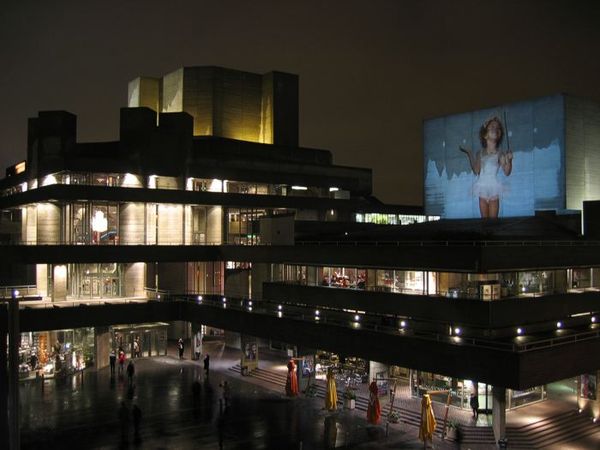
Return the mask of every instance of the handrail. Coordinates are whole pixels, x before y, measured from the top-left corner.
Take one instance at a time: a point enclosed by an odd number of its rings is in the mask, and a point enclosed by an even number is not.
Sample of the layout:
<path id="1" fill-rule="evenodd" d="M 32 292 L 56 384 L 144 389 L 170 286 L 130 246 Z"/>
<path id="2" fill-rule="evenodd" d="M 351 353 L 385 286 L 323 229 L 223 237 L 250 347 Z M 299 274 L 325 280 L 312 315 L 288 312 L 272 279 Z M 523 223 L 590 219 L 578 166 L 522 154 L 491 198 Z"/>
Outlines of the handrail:
<path id="1" fill-rule="evenodd" d="M 592 240 L 416 240 L 394 241 L 367 241 L 347 240 L 341 241 L 329 240 L 321 241 L 310 240 L 306 241 L 297 241 L 295 245 L 306 246 L 314 245 L 321 246 L 413 246 L 427 247 L 434 246 L 451 247 L 455 246 L 466 247 L 499 247 L 503 246 L 518 247 L 596 247 L 600 246 L 600 241 Z"/>
<path id="2" fill-rule="evenodd" d="M 441 342 L 451 345 L 469 346 L 506 352 L 523 353 L 561 346 L 576 342 L 600 339 L 600 329 L 583 331 L 563 336 L 547 337 L 523 343 L 500 341 L 464 336 L 454 336 L 432 332 L 399 328 L 380 324 L 380 316 L 372 314 L 360 314 L 360 321 L 354 319 L 355 313 L 332 308 L 319 308 L 319 315 L 315 315 L 315 307 L 285 302 L 276 302 L 267 300 L 253 301 L 247 298 L 229 297 L 219 294 L 202 294 L 198 293 L 172 294 L 164 290 L 159 290 L 161 297 L 151 298 L 86 299 L 55 302 L 42 301 L 38 302 L 24 302 L 20 304 L 21 309 L 49 309 L 102 306 L 114 304 L 139 304 L 153 301 L 170 302 L 188 302 L 203 307 L 231 309 L 252 314 L 260 314 L 334 326 L 357 329 L 408 337 L 434 342 Z M 329 314 L 347 315 L 348 319 L 333 317 Z M 148 293 L 157 291 L 147 288 Z"/>
<path id="3" fill-rule="evenodd" d="M 316 246 L 357 247 L 361 246 L 386 247 L 494 247 L 600 247 L 600 241 L 592 240 L 562 240 L 558 241 L 548 240 L 504 240 L 500 241 L 480 240 L 425 240 L 391 241 L 357 241 L 353 240 L 343 241 L 300 241 L 295 241 L 294 246 Z M 21 240 L 17 238 L 1 242 L 0 245 L 29 245 L 44 246 L 48 245 L 99 246 L 116 246 L 139 245 L 150 246 L 165 245 L 214 246 L 218 245 L 247 246 L 242 244 L 219 241 L 189 242 L 178 241 L 168 242 L 148 242 L 144 241 L 128 242 L 121 242 L 121 240 L 110 240 L 103 243 L 97 243 L 68 240 L 55 240 L 42 242 Z M 253 244 L 257 245 L 271 245 L 269 244 Z"/>

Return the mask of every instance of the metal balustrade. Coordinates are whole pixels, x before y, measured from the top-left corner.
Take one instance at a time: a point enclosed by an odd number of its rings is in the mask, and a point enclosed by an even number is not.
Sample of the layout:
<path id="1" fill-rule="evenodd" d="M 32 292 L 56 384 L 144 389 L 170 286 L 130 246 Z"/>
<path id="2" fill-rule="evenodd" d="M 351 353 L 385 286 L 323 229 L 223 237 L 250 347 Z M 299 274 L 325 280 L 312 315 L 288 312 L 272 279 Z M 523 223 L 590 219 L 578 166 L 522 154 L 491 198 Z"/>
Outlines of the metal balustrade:
<path id="1" fill-rule="evenodd" d="M 43 301 L 29 301 L 20 303 L 20 309 L 49 309 L 91 307 L 124 304 L 139 304 L 157 301 L 164 302 L 190 302 L 202 307 L 228 309 L 253 314 L 259 314 L 332 326 L 349 328 L 408 337 L 453 345 L 468 346 L 508 352 L 524 353 L 584 341 L 600 339 L 600 329 L 582 330 L 561 336 L 537 338 L 533 336 L 511 338 L 513 342 L 502 340 L 494 340 L 464 336 L 455 336 L 406 328 L 400 328 L 381 324 L 381 316 L 367 313 L 363 314 L 330 308 L 318 308 L 318 315 L 316 307 L 286 302 L 256 301 L 247 298 L 231 297 L 214 294 L 172 294 L 168 291 L 146 288 L 148 298 L 89 299 L 69 300 L 57 302 Z M 32 286 L 15 286 L 11 288 L 31 288 Z M 1 300 L 0 304 L 5 304 L 8 300 Z M 12 287 L 2 287 L 6 291 Z M 357 314 L 360 320 L 354 319 Z M 23 295 L 19 290 L 19 298 Z"/>

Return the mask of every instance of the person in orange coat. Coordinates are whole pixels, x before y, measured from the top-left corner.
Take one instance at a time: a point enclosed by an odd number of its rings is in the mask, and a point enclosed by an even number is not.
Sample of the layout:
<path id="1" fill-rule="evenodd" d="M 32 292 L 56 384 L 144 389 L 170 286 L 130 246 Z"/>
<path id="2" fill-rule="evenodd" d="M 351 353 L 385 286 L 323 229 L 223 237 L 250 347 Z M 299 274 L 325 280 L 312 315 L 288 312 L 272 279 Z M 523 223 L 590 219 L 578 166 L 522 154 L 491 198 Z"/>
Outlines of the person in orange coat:
<path id="1" fill-rule="evenodd" d="M 375 425 L 379 423 L 381 415 L 381 409 L 379 400 L 378 395 L 378 390 L 377 383 L 373 380 L 369 386 L 369 390 L 370 394 L 367 412 L 367 418 L 368 422 Z"/>
<path id="2" fill-rule="evenodd" d="M 287 365 L 288 371 L 286 382 L 286 395 L 293 397 L 298 395 L 298 384 L 296 370 L 296 365 L 293 359 L 290 359 Z"/>

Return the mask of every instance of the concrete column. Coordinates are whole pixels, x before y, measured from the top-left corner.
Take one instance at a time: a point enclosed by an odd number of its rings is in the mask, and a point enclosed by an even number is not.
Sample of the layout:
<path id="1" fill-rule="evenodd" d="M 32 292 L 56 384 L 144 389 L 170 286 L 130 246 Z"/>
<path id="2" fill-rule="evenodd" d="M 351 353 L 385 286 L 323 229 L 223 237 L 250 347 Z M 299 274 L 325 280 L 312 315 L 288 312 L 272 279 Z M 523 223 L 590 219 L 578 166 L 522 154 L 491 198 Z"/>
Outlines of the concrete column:
<path id="1" fill-rule="evenodd" d="M 55 244 L 60 242 L 60 209 L 57 205 L 50 203 L 39 203 L 37 210 L 37 244 Z"/>
<path id="2" fill-rule="evenodd" d="M 145 244 L 145 228 L 144 203 L 123 203 L 119 205 L 119 242 L 126 245 L 131 244 Z"/>
<path id="3" fill-rule="evenodd" d="M 146 244 L 152 245 L 157 243 L 157 232 L 156 234 L 157 219 L 156 215 L 157 205 L 149 202 L 146 206 L 146 225 L 145 223 L 146 231 Z"/>
<path id="4" fill-rule="evenodd" d="M 184 231 L 184 243 L 188 245 L 192 243 L 193 236 L 192 235 L 192 209 L 190 205 L 185 205 L 184 208 L 184 225 L 183 223 L 184 228 L 183 233 Z"/>
<path id="5" fill-rule="evenodd" d="M 127 264 L 124 265 L 124 278 L 123 295 L 127 297 L 141 297 L 145 296 L 145 290 L 144 292 L 146 271 L 146 263 L 140 262 Z"/>
<path id="6" fill-rule="evenodd" d="M 496 443 L 500 439 L 505 437 L 506 433 L 506 389 L 503 387 L 492 386 L 492 393 L 493 400 L 492 411 L 492 426 Z"/>
<path id="7" fill-rule="evenodd" d="M 37 207 L 33 205 L 22 208 L 22 239 L 24 243 L 29 244 L 35 244 L 37 241 Z"/>
<path id="8" fill-rule="evenodd" d="M 9 435 L 8 412 L 8 382 L 0 382 L 0 448 L 9 448 Z M 7 358 L 8 352 L 7 342 L 8 334 L 8 330 L 5 328 L 6 322 L 0 324 L 0 380 L 8 380 L 8 362 Z M 4 305 L 0 305 L 3 312 L 7 312 Z"/>
<path id="9" fill-rule="evenodd" d="M 182 205 L 166 204 L 160 204 L 158 210 L 158 244 L 167 244 L 165 245 L 179 244 L 183 244 L 183 209 Z"/>
<path id="10" fill-rule="evenodd" d="M 241 333 L 232 331 L 224 330 L 224 335 L 225 345 L 230 348 L 239 349 L 241 350 Z"/>
<path id="11" fill-rule="evenodd" d="M 38 295 L 45 297 L 49 295 L 48 290 L 48 264 L 36 264 L 36 286 Z"/>
<path id="12" fill-rule="evenodd" d="M 95 343 L 94 353 L 96 370 L 101 369 L 109 365 L 110 342 L 110 335 L 108 327 L 96 327 L 94 331 L 96 332 L 94 337 Z"/>
<path id="13" fill-rule="evenodd" d="M 212 244 L 218 244 L 222 243 L 223 221 L 223 211 L 221 206 L 209 207 L 207 213 L 207 243 Z"/>
<path id="14" fill-rule="evenodd" d="M 61 301 L 65 301 L 67 296 L 67 269 L 66 265 L 53 265 L 53 287 L 51 295 L 53 302 Z"/>
<path id="15" fill-rule="evenodd" d="M 9 426 L 9 449 L 16 450 L 20 449 L 19 412 L 19 349 L 20 341 L 19 318 L 19 303 L 18 296 L 14 292 L 9 304 L 8 313 L 9 343 L 9 389 L 8 391 L 9 395 L 8 399 L 9 406 L 8 410 Z"/>
<path id="16" fill-rule="evenodd" d="M 253 263 L 251 270 L 251 285 L 250 287 L 251 291 L 251 295 L 250 297 L 254 300 L 261 300 L 263 292 L 262 290 L 263 282 L 271 281 L 270 278 L 270 265 L 266 263 Z"/>

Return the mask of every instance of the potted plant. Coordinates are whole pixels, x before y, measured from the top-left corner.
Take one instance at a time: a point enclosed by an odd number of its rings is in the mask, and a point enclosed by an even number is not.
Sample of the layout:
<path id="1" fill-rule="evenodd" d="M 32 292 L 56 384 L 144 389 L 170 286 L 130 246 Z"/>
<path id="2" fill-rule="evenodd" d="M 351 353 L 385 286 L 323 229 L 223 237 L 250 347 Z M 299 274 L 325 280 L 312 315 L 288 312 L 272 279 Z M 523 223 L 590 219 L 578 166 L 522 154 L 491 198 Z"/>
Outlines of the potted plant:
<path id="1" fill-rule="evenodd" d="M 399 413 L 398 412 L 394 410 L 395 411 L 390 412 L 388 416 L 388 422 L 393 423 L 398 423 L 400 419 Z"/>
<path id="2" fill-rule="evenodd" d="M 343 396 L 344 400 L 344 408 L 347 409 L 355 409 L 356 394 L 354 390 L 353 389 L 347 388 L 345 391 Z"/>
<path id="3" fill-rule="evenodd" d="M 453 440 L 457 440 L 458 434 L 458 425 L 459 424 L 454 421 L 450 421 L 447 423 L 446 432 L 446 438 Z"/>

